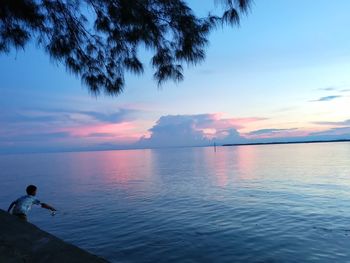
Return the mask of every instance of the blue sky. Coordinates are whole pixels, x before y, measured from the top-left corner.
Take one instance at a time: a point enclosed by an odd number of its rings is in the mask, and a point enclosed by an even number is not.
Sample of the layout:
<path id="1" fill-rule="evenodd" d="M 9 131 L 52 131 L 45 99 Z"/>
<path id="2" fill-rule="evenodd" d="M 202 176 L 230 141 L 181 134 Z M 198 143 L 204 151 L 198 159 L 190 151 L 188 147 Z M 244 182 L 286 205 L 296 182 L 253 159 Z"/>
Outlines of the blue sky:
<path id="1" fill-rule="evenodd" d="M 66 72 L 63 66 L 51 61 L 48 56 L 31 44 L 23 51 L 14 51 L 7 55 L 0 55 L 1 82 L 0 87 L 0 153 L 19 152 L 114 149 L 149 147 L 205 145 L 215 142 L 226 143 L 261 141 L 272 141 L 350 138 L 350 33 L 349 1 L 341 0 L 334 2 L 324 0 L 304 1 L 288 1 L 256 0 L 247 16 L 242 19 L 240 27 L 219 29 L 211 34 L 206 59 L 203 63 L 194 67 L 185 68 L 185 80 L 177 84 L 166 82 L 160 90 L 152 77 L 152 70 L 149 66 L 142 76 L 127 75 L 125 92 L 114 98 L 104 96 L 92 97 L 78 79 Z M 212 1 L 191 0 L 187 2 L 199 14 L 205 14 L 209 11 L 219 11 L 219 6 Z M 141 50 L 141 57 L 145 65 L 149 65 L 149 54 Z"/>

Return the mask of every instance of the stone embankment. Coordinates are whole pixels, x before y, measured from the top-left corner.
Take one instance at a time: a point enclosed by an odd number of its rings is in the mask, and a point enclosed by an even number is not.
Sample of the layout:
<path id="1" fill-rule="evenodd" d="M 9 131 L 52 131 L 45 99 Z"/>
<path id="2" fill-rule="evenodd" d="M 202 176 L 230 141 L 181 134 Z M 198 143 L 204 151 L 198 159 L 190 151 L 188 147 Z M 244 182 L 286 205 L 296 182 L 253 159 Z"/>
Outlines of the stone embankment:
<path id="1" fill-rule="evenodd" d="M 8 263 L 27 262 L 39 263 L 43 262 L 58 263 L 78 263 L 82 262 L 87 263 L 106 263 L 107 261 L 101 258 L 87 252 L 73 245 L 69 244 L 29 223 L 23 221 L 15 217 L 0 209 L 0 262 Z"/>

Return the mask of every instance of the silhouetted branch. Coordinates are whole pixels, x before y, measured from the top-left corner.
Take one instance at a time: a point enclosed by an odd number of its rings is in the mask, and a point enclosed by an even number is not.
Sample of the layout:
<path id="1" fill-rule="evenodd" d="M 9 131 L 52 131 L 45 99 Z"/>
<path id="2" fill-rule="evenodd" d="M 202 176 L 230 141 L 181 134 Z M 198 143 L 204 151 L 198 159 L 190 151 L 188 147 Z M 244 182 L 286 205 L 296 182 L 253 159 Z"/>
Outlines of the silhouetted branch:
<path id="1" fill-rule="evenodd" d="M 211 15 L 201 18 L 197 17 L 189 6 L 183 0 L 80 0 L 1 0 L 0 5 L 0 52 L 10 52 L 11 48 L 23 48 L 31 40 L 36 40 L 40 47 L 44 48 L 52 59 L 62 62 L 70 72 L 79 75 L 84 83 L 92 93 L 97 94 L 104 92 L 110 95 L 118 95 L 124 88 L 124 75 L 126 71 L 136 74 L 141 74 L 144 70 L 143 65 L 137 54 L 138 47 L 144 46 L 154 53 L 151 63 L 155 71 L 154 76 L 159 85 L 168 80 L 181 81 L 183 77 L 183 64 L 197 64 L 205 59 L 205 48 L 208 42 L 208 33 L 219 25 L 239 25 L 241 14 L 247 13 L 251 0 L 220 0 L 224 9 L 222 15 Z M 95 15 L 87 18 L 83 8 L 89 7 Z"/>

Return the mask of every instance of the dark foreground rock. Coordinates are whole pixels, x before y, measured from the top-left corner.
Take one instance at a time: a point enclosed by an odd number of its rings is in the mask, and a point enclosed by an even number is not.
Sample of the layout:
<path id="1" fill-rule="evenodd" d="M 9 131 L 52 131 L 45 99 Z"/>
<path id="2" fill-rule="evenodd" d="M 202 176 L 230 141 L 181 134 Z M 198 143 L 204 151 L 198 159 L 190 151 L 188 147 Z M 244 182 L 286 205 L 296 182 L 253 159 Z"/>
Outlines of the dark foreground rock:
<path id="1" fill-rule="evenodd" d="M 21 262 L 32 262 L 38 263 L 45 262 L 56 263 L 54 262 L 75 263 L 81 262 L 88 263 L 106 263 L 107 261 L 89 253 L 73 245 L 65 243 L 65 242 L 50 234 L 41 230 L 32 224 L 23 221 L 15 217 L 0 209 L 0 262 L 8 263 Z"/>

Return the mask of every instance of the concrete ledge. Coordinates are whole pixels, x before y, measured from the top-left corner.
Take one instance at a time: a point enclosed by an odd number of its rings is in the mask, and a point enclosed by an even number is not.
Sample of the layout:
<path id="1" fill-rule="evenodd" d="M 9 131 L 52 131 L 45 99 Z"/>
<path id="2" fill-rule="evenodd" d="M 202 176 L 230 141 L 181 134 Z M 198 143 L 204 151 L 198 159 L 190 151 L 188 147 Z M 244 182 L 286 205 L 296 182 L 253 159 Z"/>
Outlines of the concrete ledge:
<path id="1" fill-rule="evenodd" d="M 66 243 L 58 238 L 42 230 L 30 223 L 25 222 L 0 209 L 0 262 L 12 263 L 23 262 L 31 262 L 36 263 L 47 262 L 54 263 L 58 262 L 73 263 L 83 262 L 90 263 L 106 263 L 107 261 L 101 258 L 87 252 L 73 245 Z"/>

